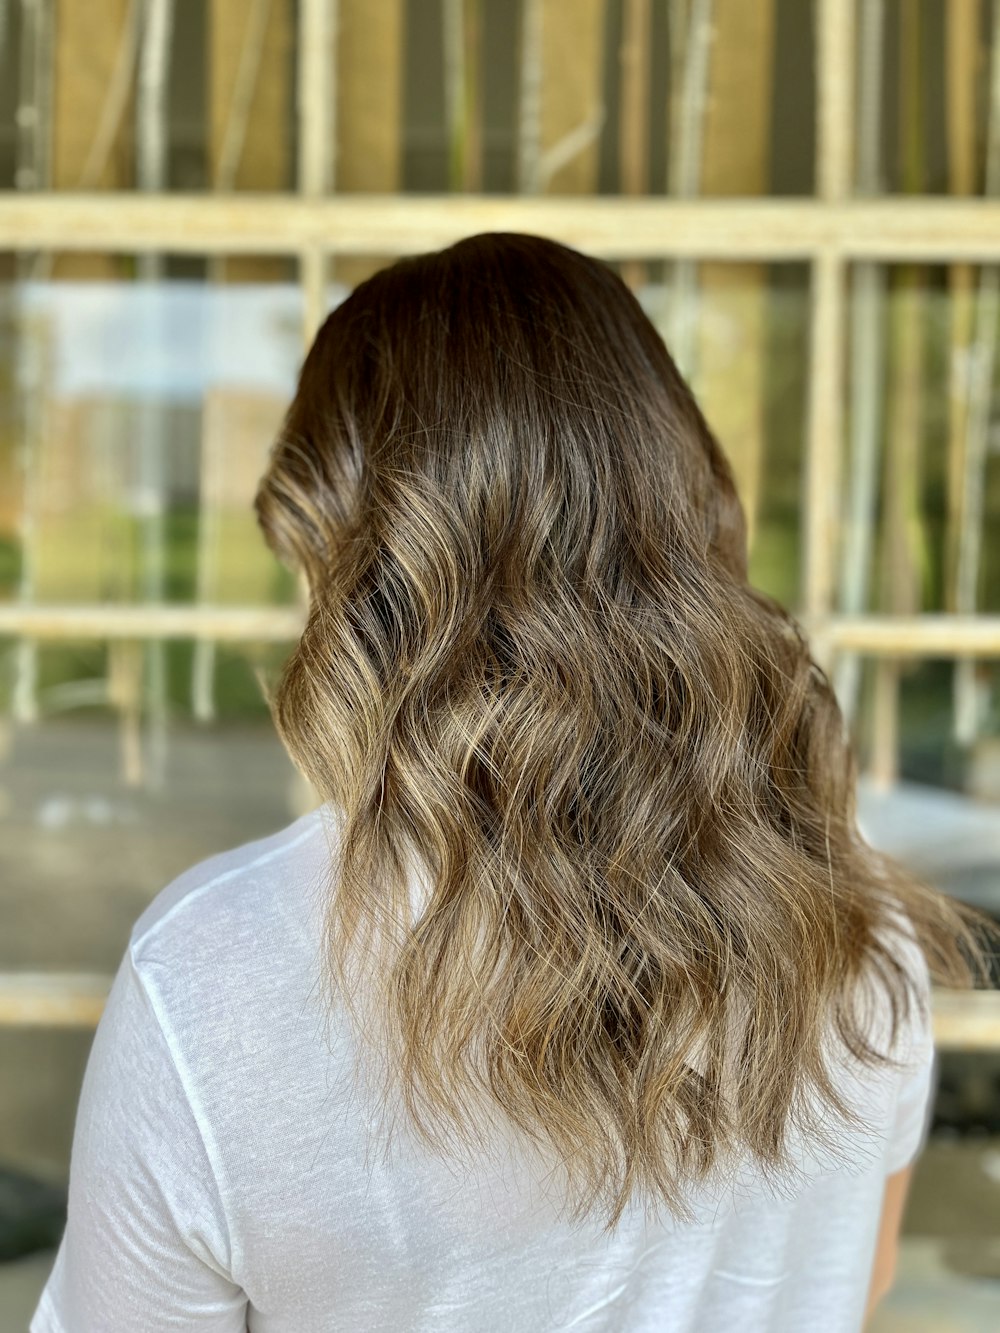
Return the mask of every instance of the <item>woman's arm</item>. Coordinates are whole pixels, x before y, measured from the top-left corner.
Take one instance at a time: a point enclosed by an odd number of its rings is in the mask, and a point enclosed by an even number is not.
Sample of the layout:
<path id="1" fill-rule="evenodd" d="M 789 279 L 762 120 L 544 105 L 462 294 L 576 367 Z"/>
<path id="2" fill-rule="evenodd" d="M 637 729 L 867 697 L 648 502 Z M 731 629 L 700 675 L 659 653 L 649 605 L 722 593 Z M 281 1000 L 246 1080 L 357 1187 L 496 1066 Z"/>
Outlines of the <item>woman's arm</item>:
<path id="1" fill-rule="evenodd" d="M 891 1290 L 895 1277 L 898 1253 L 898 1240 L 909 1186 L 913 1168 L 912 1164 L 886 1177 L 886 1182 L 877 1245 L 865 1315 L 865 1325 L 880 1300 Z"/>

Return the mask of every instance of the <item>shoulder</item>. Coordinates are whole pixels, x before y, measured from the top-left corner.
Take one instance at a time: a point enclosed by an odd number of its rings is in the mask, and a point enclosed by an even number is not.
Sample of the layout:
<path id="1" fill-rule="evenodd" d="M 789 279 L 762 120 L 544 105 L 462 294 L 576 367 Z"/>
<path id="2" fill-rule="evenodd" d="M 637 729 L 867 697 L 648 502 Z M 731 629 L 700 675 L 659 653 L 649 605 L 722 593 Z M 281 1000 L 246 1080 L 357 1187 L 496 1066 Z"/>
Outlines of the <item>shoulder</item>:
<path id="1" fill-rule="evenodd" d="M 302 891 L 316 882 L 317 875 L 328 866 L 335 843 L 337 823 L 331 807 L 322 804 L 272 833 L 213 854 L 186 869 L 160 890 L 134 922 L 127 947 L 133 964 L 140 970 L 145 962 L 169 961 L 179 950 L 190 956 L 212 939 L 224 942 L 229 931 L 243 935 L 251 925 L 266 928 L 267 921 L 289 920 L 302 906 Z"/>

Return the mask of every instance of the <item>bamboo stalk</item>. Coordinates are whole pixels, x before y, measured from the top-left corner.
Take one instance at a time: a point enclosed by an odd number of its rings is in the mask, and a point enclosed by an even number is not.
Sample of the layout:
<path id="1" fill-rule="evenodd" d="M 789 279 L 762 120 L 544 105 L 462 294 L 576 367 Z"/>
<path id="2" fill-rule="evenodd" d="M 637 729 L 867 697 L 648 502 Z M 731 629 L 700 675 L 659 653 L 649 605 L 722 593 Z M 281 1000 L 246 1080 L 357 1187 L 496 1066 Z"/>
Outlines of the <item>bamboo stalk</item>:
<path id="1" fill-rule="evenodd" d="M 521 11 L 520 48 L 518 67 L 518 126 L 516 175 L 519 194 L 532 195 L 541 191 L 539 165 L 541 157 L 542 55 L 542 34 L 543 0 L 522 0 Z"/>
<path id="2" fill-rule="evenodd" d="M 623 27 L 619 55 L 621 87 L 620 133 L 619 144 L 620 192 L 626 195 L 642 195 L 649 192 L 649 127 L 647 114 L 650 80 L 650 0 L 623 0 Z"/>
<path id="3" fill-rule="evenodd" d="M 174 16 L 174 0 L 145 0 L 145 17 L 139 61 L 137 110 L 138 132 L 136 177 L 139 190 L 162 192 L 168 185 L 168 118 L 167 85 Z M 161 407 L 143 400 L 139 413 L 140 512 L 143 553 L 143 596 L 148 603 L 163 602 L 166 582 L 165 463 L 167 444 Z M 145 748 L 140 743 L 141 700 L 130 701 L 126 716 L 135 736 L 128 755 L 130 776 L 136 785 L 144 779 L 153 790 L 163 789 L 166 777 L 167 749 L 167 670 L 165 641 L 153 638 L 145 646 L 144 656 L 139 659 L 146 669 L 147 736 Z M 164 268 L 161 255 L 148 254 L 137 257 L 138 278 L 149 283 L 162 282 Z M 167 338 L 161 311 L 149 310 L 143 336 L 149 344 L 163 346 Z"/>
<path id="4" fill-rule="evenodd" d="M 298 151 L 297 178 L 299 193 L 306 197 L 322 197 L 333 188 L 338 127 L 336 89 L 336 75 L 339 17 L 337 0 L 299 0 L 299 21 L 297 85 Z"/>
<path id="5" fill-rule="evenodd" d="M 651 21 L 650 0 L 623 0 L 623 25 L 619 54 L 620 78 L 619 190 L 622 195 L 633 197 L 649 194 L 649 131 L 648 114 L 650 79 L 650 31 Z M 647 264 L 641 260 L 629 259 L 621 264 L 621 277 L 634 290 L 640 289 L 647 281 Z"/>
<path id="6" fill-rule="evenodd" d="M 975 321 L 965 421 L 961 497 L 957 507 L 962 518 L 957 535 L 958 547 L 955 574 L 955 609 L 960 612 L 975 611 L 982 553 L 985 476 L 987 459 L 993 374 L 997 350 L 997 325 L 1000 318 L 1000 270 L 995 264 L 981 267 L 975 306 Z M 994 0 L 992 15 L 992 36 L 984 192 L 989 197 L 1000 195 L 1000 0 Z M 954 733 L 960 744 L 972 745 L 980 726 L 977 664 L 970 660 L 957 666 L 954 681 L 955 715 Z"/>
<path id="7" fill-rule="evenodd" d="M 482 188 L 481 17 L 479 0 L 443 0 L 443 25 L 446 119 L 449 148 L 449 188 L 456 191 L 480 192 Z"/>
<path id="8" fill-rule="evenodd" d="M 836 255 L 826 251 L 813 260 L 810 295 L 809 376 L 806 458 L 802 483 L 805 517 L 803 579 L 800 597 L 804 615 L 816 618 L 828 616 L 834 603 L 835 559 L 840 478 L 839 453 L 843 415 L 843 331 L 845 308 L 843 261 Z M 831 666 L 817 642 L 814 653 L 819 664 L 828 670 Z"/>
<path id="9" fill-rule="evenodd" d="M 47 188 L 56 183 L 54 112 L 57 91 L 54 78 L 56 33 L 54 3 L 50 0 L 22 0 L 22 46 L 21 79 L 28 79 L 31 90 L 27 102 L 33 113 L 31 121 L 24 126 L 18 116 L 18 132 L 31 138 L 30 156 L 33 181 L 18 180 L 20 188 Z M 49 273 L 48 257 L 40 257 L 44 261 L 35 270 L 36 276 Z"/>
<path id="10" fill-rule="evenodd" d="M 672 66 L 669 128 L 668 193 L 675 198 L 691 198 L 700 192 L 703 135 L 711 41 L 714 35 L 712 0 L 671 0 L 669 11 Z M 695 329 L 698 315 L 697 266 L 686 258 L 673 263 L 667 340 L 673 357 L 683 375 L 693 383 L 697 378 Z"/>
<path id="11" fill-rule="evenodd" d="M 820 248 L 813 257 L 811 280 L 808 413 L 805 468 L 803 480 L 805 520 L 802 601 L 805 613 L 815 617 L 828 614 L 834 605 L 841 479 L 841 450 L 844 394 L 845 254 L 841 245 Z M 826 208 L 847 207 L 843 202 L 850 192 L 853 88 L 854 11 L 837 0 L 819 0 L 817 11 L 817 108 L 816 175 L 819 197 Z M 824 645 L 818 642 L 813 648 L 821 667 L 831 668 Z"/>
<path id="12" fill-rule="evenodd" d="M 307 198 L 321 198 L 332 189 L 337 125 L 336 103 L 337 13 L 336 0 L 299 0 L 299 17 L 297 107 L 299 132 L 297 175 L 299 194 Z M 299 275 L 303 298 L 303 346 L 309 346 L 326 314 L 329 273 L 328 258 L 322 250 L 313 245 L 299 251 Z"/>
<path id="13" fill-rule="evenodd" d="M 860 614 L 869 604 L 874 533 L 877 523 L 877 499 L 880 432 L 883 408 L 885 365 L 885 268 L 880 264 L 862 260 L 851 267 L 851 394 L 850 461 L 840 581 L 840 610 L 847 614 Z M 871 0 L 862 8 L 858 50 L 855 189 L 860 195 L 871 197 L 884 193 L 880 155 L 882 71 L 885 13 L 884 0 Z M 857 654 L 845 653 L 837 658 L 833 683 L 846 724 L 851 727 L 857 710 L 862 661 Z"/>
<path id="14" fill-rule="evenodd" d="M 963 481 L 965 470 L 965 439 L 968 401 L 968 366 L 971 359 L 975 304 L 974 294 L 975 276 L 973 264 L 963 262 L 948 266 L 950 328 L 949 335 L 947 506 L 944 551 L 944 609 L 955 611 L 955 593 L 960 537 L 964 525 L 963 502 Z M 949 193 L 968 197 L 977 193 L 977 156 L 976 95 L 979 42 L 980 0 L 953 0 L 946 10 L 946 121 Z"/>
<path id="15" fill-rule="evenodd" d="M 51 185 L 52 88 L 44 73 L 51 61 L 51 7 L 36 0 L 22 2 L 19 59 L 15 184 L 17 190 L 36 190 Z M 37 346 L 28 345 L 23 337 L 18 340 L 16 380 L 23 434 L 19 457 L 22 476 L 22 490 L 18 529 L 21 547 L 17 599 L 27 605 L 35 595 L 39 496 L 38 455 L 43 434 L 44 400 L 43 370 Z M 15 648 L 12 717 L 21 724 L 36 721 L 39 712 L 37 694 L 38 660 L 37 643 L 22 637 Z M 51 272 L 51 255 L 26 249 L 15 256 L 15 273 L 18 284 L 47 277 Z"/>
<path id="16" fill-rule="evenodd" d="M 845 199 L 851 194 L 854 165 L 852 154 L 854 139 L 853 123 L 855 26 L 855 5 L 841 0 L 817 0 L 817 122 L 816 191 L 819 197 L 828 200 Z"/>

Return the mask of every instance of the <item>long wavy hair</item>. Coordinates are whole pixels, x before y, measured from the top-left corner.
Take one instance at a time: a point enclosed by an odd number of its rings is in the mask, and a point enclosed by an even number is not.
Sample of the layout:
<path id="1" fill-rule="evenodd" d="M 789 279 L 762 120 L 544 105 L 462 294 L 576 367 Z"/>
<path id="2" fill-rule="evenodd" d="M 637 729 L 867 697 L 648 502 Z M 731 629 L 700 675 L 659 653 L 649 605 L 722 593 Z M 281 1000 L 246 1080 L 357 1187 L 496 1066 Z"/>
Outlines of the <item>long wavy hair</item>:
<path id="1" fill-rule="evenodd" d="M 438 1153 L 481 1144 L 484 1109 L 556 1152 L 576 1219 L 599 1207 L 610 1230 L 634 1195 L 688 1217 L 687 1188 L 739 1153 L 769 1168 L 788 1165 L 791 1130 L 817 1106 L 853 1115 L 834 1078 L 826 1033 L 865 1067 L 892 1065 L 857 1002 L 866 978 L 888 1016 L 891 1035 L 926 994 L 899 951 L 908 934 L 939 985 L 988 984 L 983 915 L 935 890 L 868 845 L 855 824 L 855 758 L 832 688 L 792 615 L 748 582 L 745 522 L 729 463 L 661 339 L 631 292 L 608 266 L 548 239 L 485 233 L 373 275 L 330 314 L 315 338 L 254 503 L 269 547 L 309 583 L 308 621 L 269 698 L 276 729 L 296 766 L 343 820 L 328 890 L 323 949 L 330 998 L 353 1015 L 426 1145 Z M 410 896 L 416 868 L 426 876 L 422 906 Z"/>

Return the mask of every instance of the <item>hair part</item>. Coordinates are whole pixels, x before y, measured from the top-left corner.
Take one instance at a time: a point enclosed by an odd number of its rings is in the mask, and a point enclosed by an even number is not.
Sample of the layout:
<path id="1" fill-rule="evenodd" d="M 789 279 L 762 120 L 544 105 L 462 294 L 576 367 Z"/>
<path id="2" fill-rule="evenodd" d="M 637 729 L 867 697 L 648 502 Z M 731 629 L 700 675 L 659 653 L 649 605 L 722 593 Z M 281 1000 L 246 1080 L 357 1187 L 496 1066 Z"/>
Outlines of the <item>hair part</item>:
<path id="1" fill-rule="evenodd" d="M 344 819 L 329 885 L 324 952 L 329 999 L 353 1014 L 426 1146 L 440 1153 L 481 1144 L 481 1113 L 494 1110 L 564 1163 L 575 1218 L 600 1206 L 610 1229 L 636 1193 L 683 1217 L 687 1189 L 739 1152 L 774 1170 L 787 1166 L 793 1126 L 820 1130 L 815 1105 L 852 1116 L 833 1075 L 826 1035 L 832 1028 L 843 1051 L 869 1068 L 893 1063 L 889 1046 L 875 1041 L 857 996 L 877 992 L 892 1038 L 925 997 L 899 951 L 910 933 L 939 985 L 986 984 L 985 915 L 931 888 L 867 844 L 856 827 L 854 758 L 834 694 L 792 615 L 747 581 L 746 529 L 730 466 L 660 337 L 627 287 L 606 265 L 545 238 L 488 233 L 375 273 L 329 315 L 312 345 L 254 505 L 268 544 L 309 579 L 308 621 L 269 701 L 277 730 L 295 764 Z M 422 915 L 414 916 L 409 886 L 418 867 L 429 885 Z"/>

